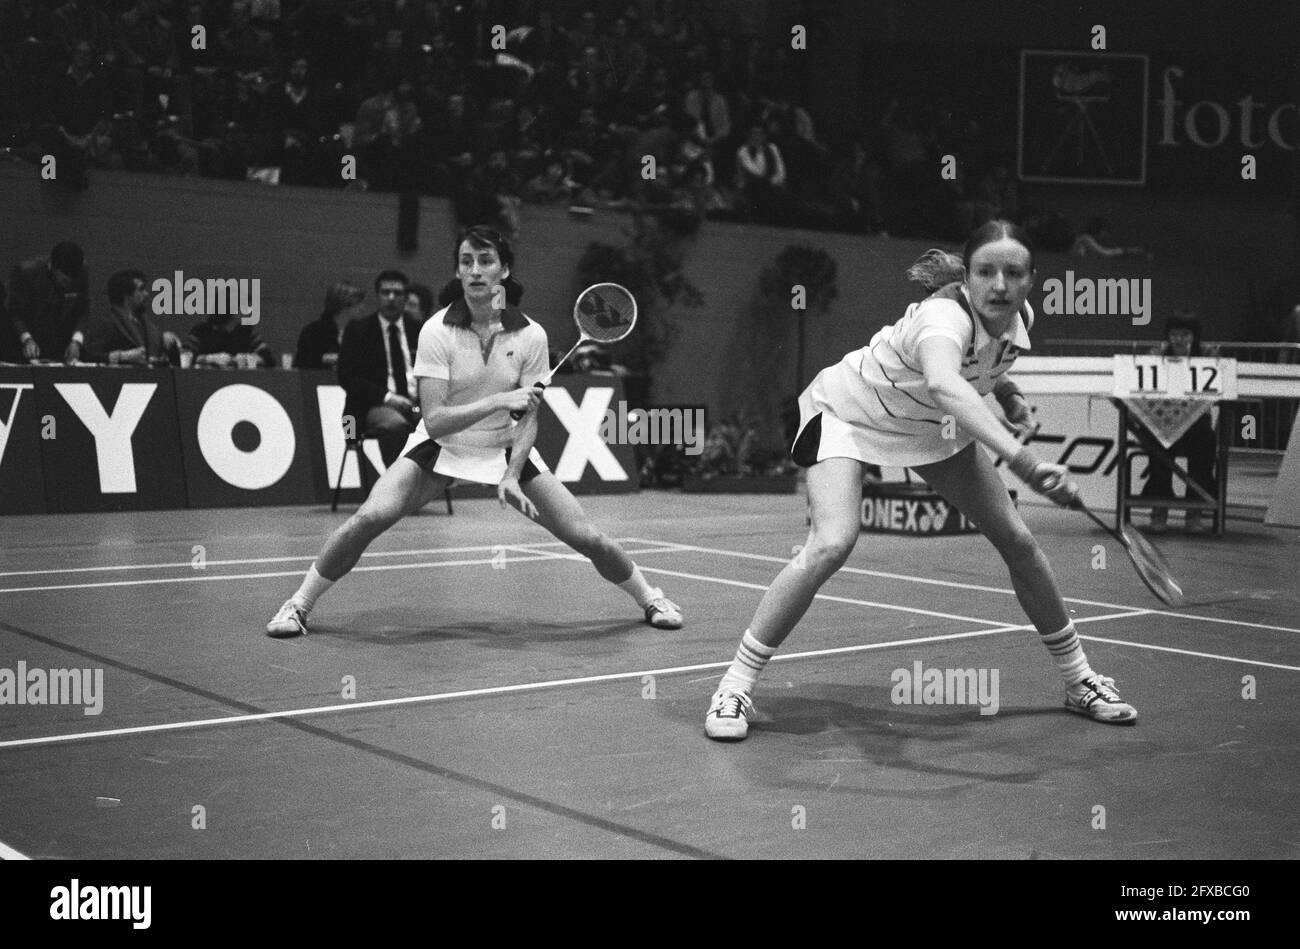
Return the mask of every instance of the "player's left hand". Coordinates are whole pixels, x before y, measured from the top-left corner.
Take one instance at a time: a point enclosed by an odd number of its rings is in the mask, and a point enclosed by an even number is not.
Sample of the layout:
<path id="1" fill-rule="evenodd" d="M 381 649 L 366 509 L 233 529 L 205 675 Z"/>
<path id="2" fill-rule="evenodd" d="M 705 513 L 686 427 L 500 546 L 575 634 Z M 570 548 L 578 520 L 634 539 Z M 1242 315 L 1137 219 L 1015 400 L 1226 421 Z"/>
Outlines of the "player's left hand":
<path id="1" fill-rule="evenodd" d="M 540 514 L 531 500 L 524 494 L 517 478 L 507 476 L 498 484 L 498 496 L 501 506 L 505 507 L 511 500 L 519 510 L 531 519 L 536 520 Z"/>

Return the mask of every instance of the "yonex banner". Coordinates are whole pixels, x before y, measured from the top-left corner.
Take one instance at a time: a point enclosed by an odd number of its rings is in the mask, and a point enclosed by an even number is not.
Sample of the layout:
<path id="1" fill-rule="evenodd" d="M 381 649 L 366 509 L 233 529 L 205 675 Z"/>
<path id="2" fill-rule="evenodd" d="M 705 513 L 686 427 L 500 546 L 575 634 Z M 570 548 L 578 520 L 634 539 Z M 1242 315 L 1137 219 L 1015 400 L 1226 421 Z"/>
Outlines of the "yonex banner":
<path id="1" fill-rule="evenodd" d="M 331 372 L 207 371 L 0 367 L 0 514 L 322 503 L 328 501 L 343 457 L 342 393 Z M 603 410 L 623 397 L 622 383 L 614 376 L 558 376 L 543 402 L 537 446 L 559 477 L 578 493 L 631 491 L 637 488 L 637 471 L 632 447 L 606 444 L 598 436 Z M 344 487 L 360 485 L 355 455 L 349 455 Z M 383 462 L 367 453 L 375 478 Z"/>

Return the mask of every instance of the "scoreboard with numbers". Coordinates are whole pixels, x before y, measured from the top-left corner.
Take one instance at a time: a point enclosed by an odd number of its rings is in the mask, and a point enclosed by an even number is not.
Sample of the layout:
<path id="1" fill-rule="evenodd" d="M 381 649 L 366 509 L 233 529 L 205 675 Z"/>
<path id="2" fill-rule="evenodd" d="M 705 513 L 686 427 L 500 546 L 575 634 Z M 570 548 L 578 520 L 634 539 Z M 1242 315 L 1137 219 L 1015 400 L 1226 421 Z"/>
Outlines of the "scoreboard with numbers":
<path id="1" fill-rule="evenodd" d="M 1157 355 L 1128 355 L 1114 355 L 1113 396 L 1120 398 L 1140 398 L 1173 399 L 1201 398 L 1213 400 L 1237 398 L 1237 364 L 1235 359 L 1214 357 L 1176 357 Z"/>

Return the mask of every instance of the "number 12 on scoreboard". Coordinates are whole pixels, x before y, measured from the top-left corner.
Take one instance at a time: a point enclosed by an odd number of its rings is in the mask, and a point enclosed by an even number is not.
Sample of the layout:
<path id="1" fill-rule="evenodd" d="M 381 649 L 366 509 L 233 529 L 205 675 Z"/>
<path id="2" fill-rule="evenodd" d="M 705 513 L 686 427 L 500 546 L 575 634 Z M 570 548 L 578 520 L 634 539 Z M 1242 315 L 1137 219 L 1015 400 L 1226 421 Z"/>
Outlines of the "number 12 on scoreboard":
<path id="1" fill-rule="evenodd" d="M 1121 398 L 1137 397 L 1235 399 L 1237 392 L 1236 359 L 1209 357 L 1176 358 L 1157 355 L 1116 355 L 1114 359 L 1113 388 L 1112 395 Z"/>

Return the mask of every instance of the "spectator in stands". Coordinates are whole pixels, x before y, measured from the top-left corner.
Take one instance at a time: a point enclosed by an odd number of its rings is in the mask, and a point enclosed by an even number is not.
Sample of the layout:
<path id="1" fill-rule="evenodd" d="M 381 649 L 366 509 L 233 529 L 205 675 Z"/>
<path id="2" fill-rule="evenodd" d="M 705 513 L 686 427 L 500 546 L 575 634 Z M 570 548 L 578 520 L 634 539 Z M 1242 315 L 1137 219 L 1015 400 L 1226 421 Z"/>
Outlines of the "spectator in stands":
<path id="1" fill-rule="evenodd" d="M 627 16 L 620 16 L 614 20 L 612 36 L 607 38 L 608 57 L 613 71 L 613 79 L 620 94 L 626 94 L 640 83 L 646 70 L 648 61 L 646 51 L 642 43 L 633 34 Z"/>
<path id="2" fill-rule="evenodd" d="M 567 94 L 576 102 L 586 105 L 600 107 L 610 101 L 616 88 L 613 73 L 596 44 L 591 44 L 581 47 L 580 57 L 571 64 L 566 78 Z"/>
<path id="3" fill-rule="evenodd" d="M 172 92 L 172 79 L 176 64 L 175 37 L 172 23 L 160 14 L 161 0 L 137 0 L 114 21 L 114 42 L 121 70 L 129 88 L 132 109 L 143 117 L 147 99 L 151 118 L 159 95 L 169 96 Z"/>
<path id="4" fill-rule="evenodd" d="M 422 324 L 432 316 L 435 310 L 436 297 L 432 289 L 423 283 L 411 283 L 408 287 L 408 296 L 404 312 L 406 316 Z"/>
<path id="5" fill-rule="evenodd" d="M 71 54 L 78 44 L 84 42 L 88 44 L 94 56 L 101 56 L 111 51 L 113 42 L 111 25 L 107 15 L 89 0 L 68 0 L 55 10 L 54 15 L 61 40 L 67 53 Z"/>
<path id="6" fill-rule="evenodd" d="M 107 284 L 109 313 L 91 315 L 86 322 L 82 361 L 112 365 L 166 365 L 180 349 L 180 339 L 170 331 L 160 331 L 149 315 L 149 285 L 145 274 L 138 270 L 126 270 L 113 273 Z"/>
<path id="7" fill-rule="evenodd" d="M 281 167 L 281 182 L 287 184 L 305 183 L 310 179 L 322 138 L 329 129 L 329 113 L 325 103 L 310 81 L 308 60 L 300 57 L 294 60 L 283 85 L 271 93 L 268 105 L 269 133 L 274 136 L 269 153 L 270 160 Z"/>
<path id="8" fill-rule="evenodd" d="M 104 80 L 93 67 L 94 52 L 91 43 L 82 39 L 74 46 L 71 63 L 66 71 L 54 84 L 51 94 L 52 116 L 58 130 L 60 150 L 83 155 L 91 151 L 96 133 L 109 114 L 110 94 Z"/>
<path id="9" fill-rule="evenodd" d="M 849 157 L 840 163 L 834 176 L 831 188 L 831 201 L 851 230 L 878 233 L 883 229 L 880 186 L 882 170 L 880 164 L 873 160 L 865 143 L 858 141 L 853 143 Z"/>
<path id="10" fill-rule="evenodd" d="M 577 127 L 566 134 L 562 140 L 571 160 L 573 177 L 582 190 L 581 201 L 589 205 L 596 203 L 602 190 L 606 197 L 612 197 L 612 190 L 619 180 L 621 145 L 608 125 L 602 126 L 593 107 L 587 106 L 579 110 Z"/>
<path id="11" fill-rule="evenodd" d="M 68 362 L 79 360 L 84 339 L 83 325 L 88 313 L 88 273 L 82 249 L 73 242 L 61 242 L 54 247 L 48 258 L 35 258 L 22 262 L 13 269 L 9 284 L 9 321 L 18 338 L 24 360 L 61 358 Z"/>
<path id="12" fill-rule="evenodd" d="M 731 137 L 732 131 L 729 105 L 726 98 L 715 88 L 715 73 L 707 69 L 700 72 L 697 85 L 686 93 L 683 106 L 684 111 L 703 126 L 703 142 L 709 148 L 711 156 L 717 154 L 720 145 Z"/>
<path id="13" fill-rule="evenodd" d="M 351 321 L 344 329 L 338 364 L 338 379 L 347 394 L 344 410 L 344 428 L 377 439 L 385 465 L 391 465 L 395 461 L 420 418 L 416 385 L 413 373 L 414 358 L 417 348 L 420 324 L 405 314 L 409 283 L 406 275 L 398 271 L 384 271 L 374 280 L 380 308 L 371 315 Z"/>
<path id="14" fill-rule="evenodd" d="M 1217 439 L 1208 411 L 1166 451 L 1171 458 L 1187 457 L 1187 474 L 1213 497 L 1217 497 L 1217 482 L 1215 471 Z M 1201 342 L 1202 326 L 1198 316 L 1192 310 L 1176 310 L 1164 325 L 1165 339 L 1152 353 L 1169 357 L 1210 356 L 1217 354 L 1217 348 L 1207 346 Z M 1165 500 L 1173 498 L 1172 470 L 1153 456 L 1149 460 L 1147 480 L 1140 495 L 1144 499 Z M 1153 533 L 1162 533 L 1167 530 L 1168 508 L 1154 508 L 1151 513 L 1150 527 Z M 1189 510 L 1186 514 L 1186 531 L 1197 534 L 1205 529 L 1201 511 Z M 1189 488 L 1188 500 L 1202 500 Z M 1150 444 L 1150 436 L 1144 433 L 1143 438 Z"/>
<path id="15" fill-rule="evenodd" d="M 276 355 L 263 340 L 255 325 L 245 325 L 238 314 L 225 315 L 212 314 L 204 322 L 194 325 L 182 348 L 194 353 L 194 366 L 221 368 L 253 369 L 275 366 Z"/>
<path id="16" fill-rule="evenodd" d="M 736 152 L 735 189 L 748 205 L 755 217 L 762 219 L 770 218 L 782 203 L 780 199 L 786 185 L 786 171 L 779 149 L 767 140 L 767 134 L 763 126 L 756 123 L 749 130 L 747 141 Z"/>
<path id="17" fill-rule="evenodd" d="M 235 0 L 230 5 L 230 26 L 218 33 L 218 45 L 224 60 L 224 66 L 241 78 L 251 78 L 255 73 L 266 79 L 278 72 L 278 56 L 270 33 L 252 23 L 248 0 Z"/>
<path id="18" fill-rule="evenodd" d="M 465 226 L 471 226 L 471 222 L 484 222 L 489 226 L 513 237 L 517 234 L 519 225 L 520 188 L 517 176 L 511 167 L 507 152 L 497 149 L 468 176 L 453 201 L 458 222 Z"/>
<path id="19" fill-rule="evenodd" d="M 294 363 L 297 369 L 317 369 L 332 368 L 337 366 L 344 328 L 353 318 L 360 317 L 365 298 L 365 290 L 347 281 L 338 281 L 327 289 L 323 310 L 320 317 L 305 326 L 299 335 Z"/>
<path id="20" fill-rule="evenodd" d="M 526 202 L 534 204 L 567 206 L 570 202 L 574 183 L 569 176 L 565 159 L 558 153 L 551 153 L 546 158 L 544 171 L 535 176 L 527 182 L 524 188 L 523 198 Z"/>
<path id="21" fill-rule="evenodd" d="M 1070 250 L 1071 255 L 1082 257 L 1092 257 L 1111 258 L 1151 256 L 1144 246 L 1117 246 L 1110 244 L 1110 222 L 1103 218 L 1091 218 L 1083 232 L 1077 236 Z"/>

